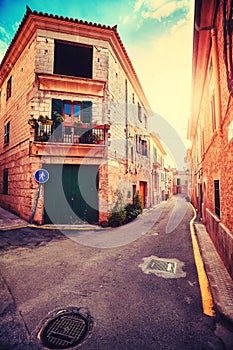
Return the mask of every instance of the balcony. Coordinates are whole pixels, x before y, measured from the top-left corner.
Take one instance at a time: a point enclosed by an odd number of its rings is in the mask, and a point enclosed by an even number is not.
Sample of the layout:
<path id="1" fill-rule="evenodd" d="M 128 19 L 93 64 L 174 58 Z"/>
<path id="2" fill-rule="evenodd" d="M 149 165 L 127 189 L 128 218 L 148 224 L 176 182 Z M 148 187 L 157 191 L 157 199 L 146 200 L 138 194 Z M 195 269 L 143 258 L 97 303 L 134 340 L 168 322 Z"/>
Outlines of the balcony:
<path id="1" fill-rule="evenodd" d="M 76 126 L 72 125 L 73 126 L 62 125 L 56 126 L 54 122 L 48 123 L 43 123 L 37 122 L 35 125 L 35 139 L 34 137 L 35 142 L 65 143 L 70 144 L 106 144 L 107 137 L 108 135 L 109 125 L 103 124 L 105 125 L 92 125 L 84 124 Z"/>
<path id="2" fill-rule="evenodd" d="M 105 124 L 101 125 L 88 125 L 84 124 L 77 126 L 69 126 L 60 124 L 59 126 L 55 125 L 51 120 L 50 123 L 44 123 L 36 122 L 34 129 L 34 142 L 31 142 L 30 151 L 32 155 L 54 156 L 63 157 L 88 158 L 93 158 L 93 163 L 98 162 L 98 159 L 105 157 L 106 151 L 106 146 L 109 135 L 110 137 L 109 130 L 110 126 Z"/>

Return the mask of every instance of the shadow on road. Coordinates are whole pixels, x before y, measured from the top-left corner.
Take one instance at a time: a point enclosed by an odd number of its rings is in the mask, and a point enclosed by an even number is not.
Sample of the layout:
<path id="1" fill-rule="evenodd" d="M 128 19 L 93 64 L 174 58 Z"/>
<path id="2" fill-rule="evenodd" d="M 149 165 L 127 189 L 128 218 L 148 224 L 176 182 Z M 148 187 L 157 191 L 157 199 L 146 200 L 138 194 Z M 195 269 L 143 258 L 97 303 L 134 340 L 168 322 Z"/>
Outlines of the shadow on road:
<path id="1" fill-rule="evenodd" d="M 64 234 L 57 230 L 55 231 L 49 230 L 45 230 L 33 228 L 24 228 L 20 229 L 7 231 L 0 231 L 0 251 L 6 250 L 15 249 L 22 247 L 32 248 L 44 245 L 49 242 L 54 241 L 64 240 L 68 238 Z"/>

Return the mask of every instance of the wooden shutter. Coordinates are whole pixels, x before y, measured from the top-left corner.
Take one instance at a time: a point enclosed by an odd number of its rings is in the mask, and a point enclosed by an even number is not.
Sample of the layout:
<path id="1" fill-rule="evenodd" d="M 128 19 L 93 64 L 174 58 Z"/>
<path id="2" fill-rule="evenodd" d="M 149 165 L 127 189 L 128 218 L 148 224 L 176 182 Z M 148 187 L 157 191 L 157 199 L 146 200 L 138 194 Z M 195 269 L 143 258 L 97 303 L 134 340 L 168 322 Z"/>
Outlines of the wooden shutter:
<path id="1" fill-rule="evenodd" d="M 58 99 L 52 99 L 52 118 L 55 122 L 56 118 L 56 115 L 55 117 L 54 112 L 56 112 L 62 115 L 62 100 Z"/>
<path id="2" fill-rule="evenodd" d="M 92 121 L 92 101 L 82 101 L 82 122 L 85 123 L 91 123 Z"/>

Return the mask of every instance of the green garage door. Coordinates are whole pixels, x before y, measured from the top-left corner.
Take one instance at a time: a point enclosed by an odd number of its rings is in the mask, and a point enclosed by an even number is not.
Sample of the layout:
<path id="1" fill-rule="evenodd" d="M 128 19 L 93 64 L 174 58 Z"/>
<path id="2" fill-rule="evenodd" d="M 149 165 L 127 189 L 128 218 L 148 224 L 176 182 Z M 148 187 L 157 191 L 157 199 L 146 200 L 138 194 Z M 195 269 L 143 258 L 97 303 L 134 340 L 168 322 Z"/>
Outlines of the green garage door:
<path id="1" fill-rule="evenodd" d="M 60 164 L 52 165 L 44 164 L 43 168 L 47 169 L 49 173 L 49 181 L 44 186 L 44 223 L 65 224 L 76 224 L 85 222 L 92 223 L 98 223 L 98 167 L 93 165 L 58 165 Z"/>

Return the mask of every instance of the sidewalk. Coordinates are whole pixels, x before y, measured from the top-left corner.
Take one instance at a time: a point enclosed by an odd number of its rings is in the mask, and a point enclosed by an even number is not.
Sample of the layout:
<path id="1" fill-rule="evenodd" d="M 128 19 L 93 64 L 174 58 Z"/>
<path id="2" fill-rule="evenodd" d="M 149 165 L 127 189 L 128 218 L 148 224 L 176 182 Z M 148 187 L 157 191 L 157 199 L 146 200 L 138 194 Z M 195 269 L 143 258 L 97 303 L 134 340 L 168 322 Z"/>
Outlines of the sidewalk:
<path id="1" fill-rule="evenodd" d="M 9 230 L 13 229 L 26 227 L 28 226 L 28 222 L 22 219 L 8 211 L 0 207 L 0 230 Z"/>
<path id="2" fill-rule="evenodd" d="M 223 318 L 227 320 L 233 324 L 233 282 L 229 275 L 210 238 L 203 224 L 198 223 L 194 223 L 195 230 L 200 248 L 201 254 L 209 282 L 215 306 L 218 313 L 223 316 Z M 52 229 L 69 230 L 92 231 L 92 240 L 93 238 L 93 231 L 106 231 L 102 227 L 91 225 L 62 225 L 58 226 L 50 225 L 46 225 L 38 226 L 29 224 L 24 220 L 0 207 L 0 230 L 11 230 L 30 226 L 31 227 L 54 230 Z M 85 235 L 85 239 L 88 239 L 88 231 Z M 142 215 L 147 213 L 151 210 L 146 210 Z M 127 230 L 130 228 L 127 224 Z M 124 230 L 124 226 L 122 226 L 123 232 Z"/>
<path id="3" fill-rule="evenodd" d="M 222 317 L 233 325 L 233 282 L 222 261 L 216 250 L 216 249 L 203 224 L 197 223 L 194 222 L 195 231 L 196 233 L 203 261 L 209 282 L 212 295 L 214 303 L 216 310 Z"/>
<path id="4" fill-rule="evenodd" d="M 38 225 L 30 224 L 16 215 L 0 207 L 0 230 L 5 231 L 26 227 L 31 227 L 40 229 L 59 230 L 78 230 L 76 229 L 83 230 L 102 230 L 103 228 L 99 226 L 95 225 L 86 224 L 72 225 L 56 225 L 52 224 L 44 225 Z"/>

